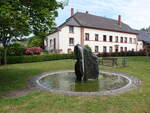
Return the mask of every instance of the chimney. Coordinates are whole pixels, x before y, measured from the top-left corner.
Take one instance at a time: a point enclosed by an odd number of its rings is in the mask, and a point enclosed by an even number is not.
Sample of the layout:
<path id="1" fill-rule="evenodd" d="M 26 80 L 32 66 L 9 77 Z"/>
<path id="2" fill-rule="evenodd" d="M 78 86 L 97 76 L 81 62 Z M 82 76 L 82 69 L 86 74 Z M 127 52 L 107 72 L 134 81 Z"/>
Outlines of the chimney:
<path id="1" fill-rule="evenodd" d="M 74 14 L 74 8 L 71 8 L 71 16 L 75 15 Z"/>
<path id="2" fill-rule="evenodd" d="M 118 25 L 121 25 L 121 15 L 119 15 L 118 18 Z"/>

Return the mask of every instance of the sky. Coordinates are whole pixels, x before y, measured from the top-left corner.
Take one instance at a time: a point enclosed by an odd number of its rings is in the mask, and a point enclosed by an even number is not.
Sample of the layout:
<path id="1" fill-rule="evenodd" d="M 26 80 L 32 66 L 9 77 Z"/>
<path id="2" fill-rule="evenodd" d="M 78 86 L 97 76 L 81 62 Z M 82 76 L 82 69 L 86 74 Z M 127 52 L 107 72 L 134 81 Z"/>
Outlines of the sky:
<path id="1" fill-rule="evenodd" d="M 69 0 L 69 2 L 67 6 L 65 6 L 63 10 L 61 9 L 58 10 L 59 14 L 59 15 L 56 19 L 56 24 L 59 25 L 63 23 L 66 19 L 70 17 L 70 9 L 73 8 L 74 8 L 75 12 L 84 12 L 88 11 L 91 14 L 98 15 L 96 16 L 101 16 L 114 19 L 118 19 L 118 15 L 121 15 L 122 19 L 123 22 L 127 24 L 131 27 L 135 29 L 137 29 L 146 28 L 150 26 L 150 0 Z M 57 0 L 60 1 L 65 1 L 63 0 Z"/>

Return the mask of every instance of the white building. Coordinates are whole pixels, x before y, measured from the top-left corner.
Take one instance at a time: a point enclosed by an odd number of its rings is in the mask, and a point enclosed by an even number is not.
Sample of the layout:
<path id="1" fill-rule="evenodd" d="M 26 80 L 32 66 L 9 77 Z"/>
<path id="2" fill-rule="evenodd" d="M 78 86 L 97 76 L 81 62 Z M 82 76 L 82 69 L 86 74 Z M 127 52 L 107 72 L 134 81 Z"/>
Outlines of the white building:
<path id="1" fill-rule="evenodd" d="M 138 51 L 142 48 L 141 43 L 137 41 L 138 37 L 138 32 L 134 30 L 126 24 L 124 24 L 121 20 L 121 16 L 118 16 L 118 20 L 115 20 L 103 17 L 88 14 L 88 12 L 84 13 L 76 12 L 78 13 L 73 14 L 73 9 L 71 9 L 71 15 L 73 15 L 69 18 L 53 32 L 49 34 L 47 40 L 45 40 L 45 44 L 46 48 L 49 52 L 66 53 L 69 53 L 73 51 L 74 51 L 74 47 L 76 44 L 87 45 L 91 47 L 92 51 L 92 52 L 96 53 L 103 52 L 107 52 L 134 51 Z"/>

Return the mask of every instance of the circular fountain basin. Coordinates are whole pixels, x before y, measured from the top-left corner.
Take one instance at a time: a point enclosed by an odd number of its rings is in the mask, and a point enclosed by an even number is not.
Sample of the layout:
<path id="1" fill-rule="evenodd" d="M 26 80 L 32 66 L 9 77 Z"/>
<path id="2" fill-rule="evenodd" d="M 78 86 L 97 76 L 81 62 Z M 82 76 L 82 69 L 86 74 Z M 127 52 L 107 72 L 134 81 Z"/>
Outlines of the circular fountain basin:
<path id="1" fill-rule="evenodd" d="M 140 85 L 142 83 L 138 79 L 132 76 L 123 74 L 122 73 L 118 73 L 106 71 L 100 71 L 99 77 L 98 80 L 91 80 L 84 82 L 76 82 L 76 78 L 75 73 L 73 70 L 67 70 L 65 71 L 49 72 L 41 75 L 36 79 L 36 83 L 42 88 L 43 88 L 52 92 L 63 94 L 74 95 L 108 95 L 125 92 L 126 91 L 134 89 Z"/>

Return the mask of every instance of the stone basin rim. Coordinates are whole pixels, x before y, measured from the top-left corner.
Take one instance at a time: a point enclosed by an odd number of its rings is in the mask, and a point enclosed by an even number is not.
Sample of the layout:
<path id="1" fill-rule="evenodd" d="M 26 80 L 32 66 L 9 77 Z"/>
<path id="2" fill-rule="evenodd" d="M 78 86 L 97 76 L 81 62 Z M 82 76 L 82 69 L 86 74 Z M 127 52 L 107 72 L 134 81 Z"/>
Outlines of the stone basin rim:
<path id="1" fill-rule="evenodd" d="M 120 88 L 111 90 L 100 91 L 92 92 L 82 92 L 66 91 L 62 90 L 50 89 L 43 85 L 39 82 L 42 78 L 44 78 L 48 76 L 52 76 L 52 75 L 61 73 L 70 72 L 74 72 L 74 70 L 60 70 L 58 71 L 54 71 L 43 73 L 36 77 L 35 81 L 34 81 L 37 86 L 41 89 L 47 90 L 54 93 L 62 94 L 67 95 L 82 96 L 94 96 L 94 95 L 96 96 L 111 95 L 122 93 L 138 88 L 141 84 L 141 81 L 135 77 L 130 75 L 118 72 L 104 71 L 100 70 L 100 73 L 111 75 L 121 76 L 122 77 L 128 80 L 128 84 L 127 84 L 124 86 Z"/>

